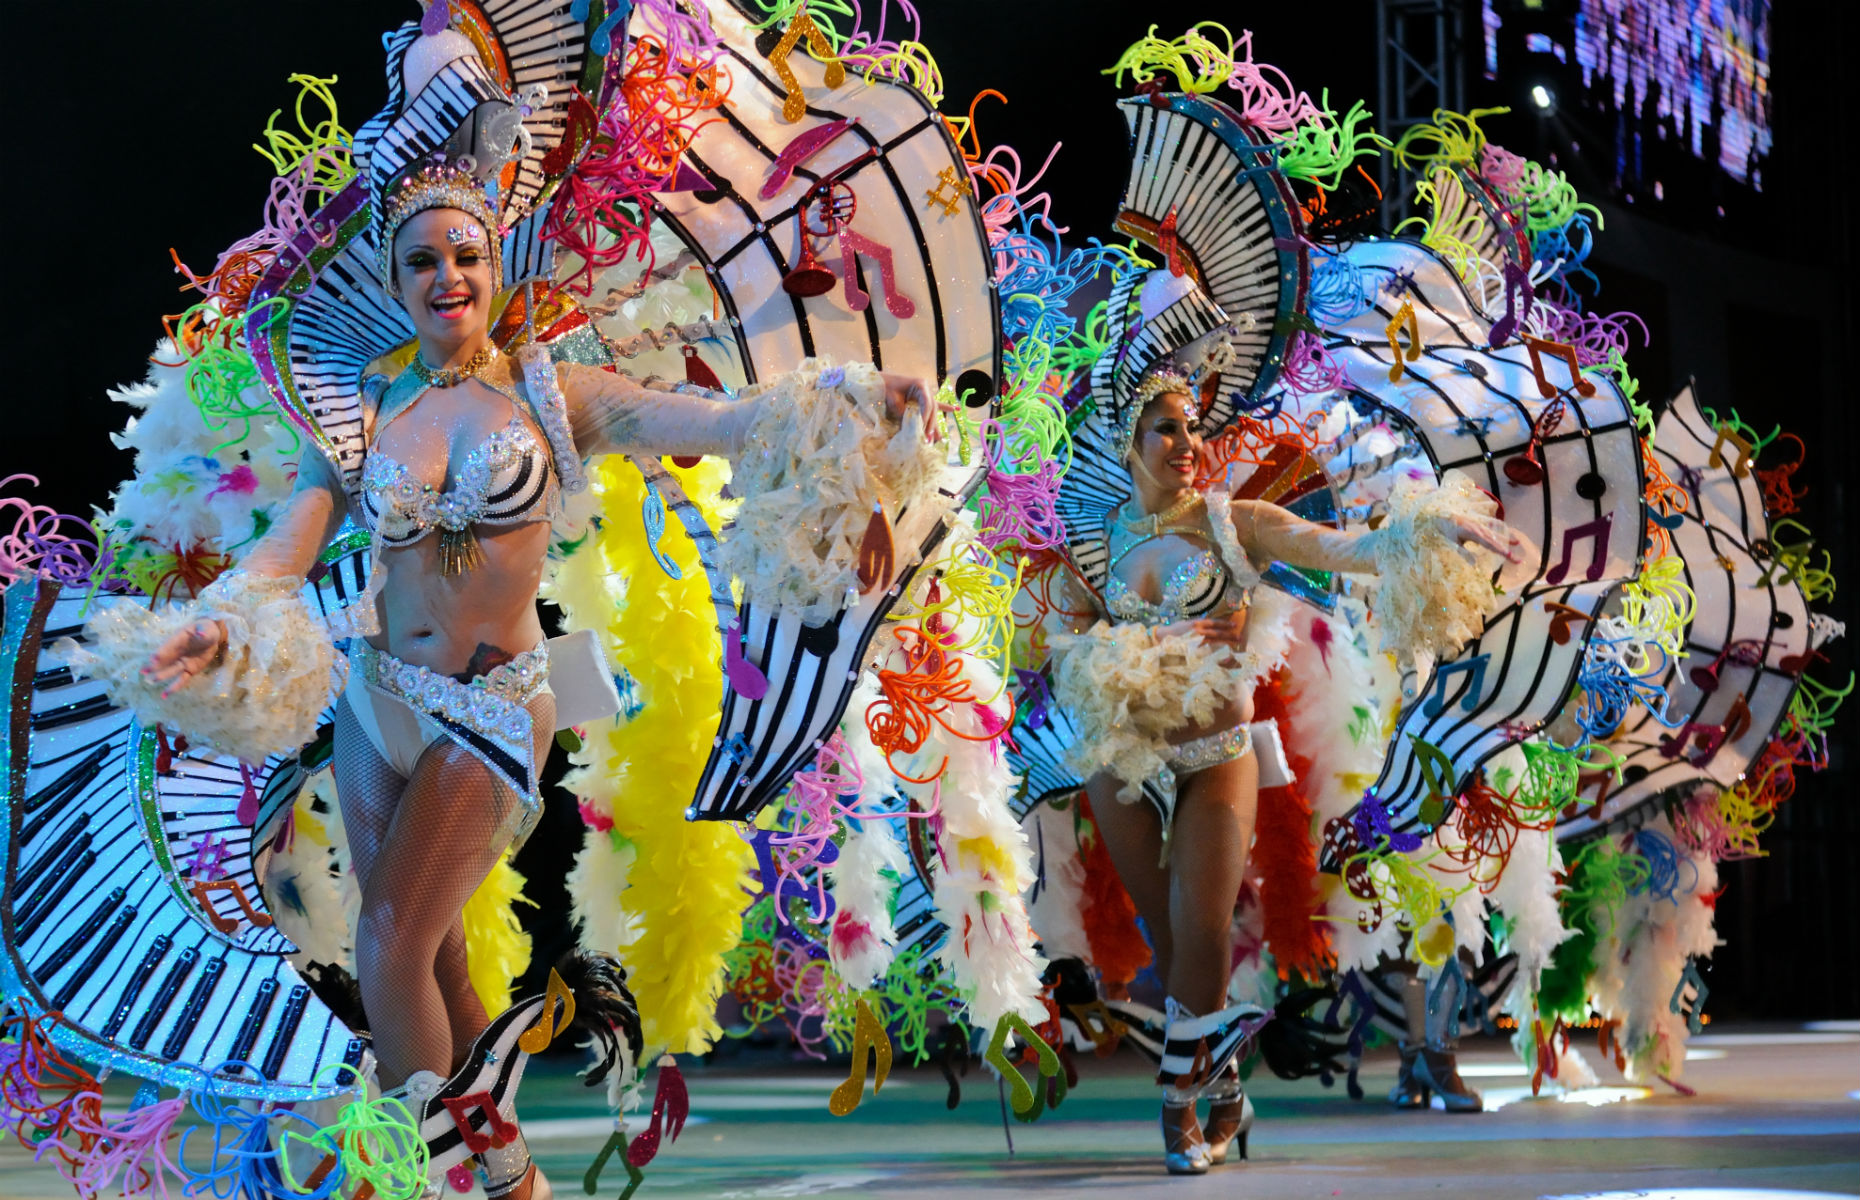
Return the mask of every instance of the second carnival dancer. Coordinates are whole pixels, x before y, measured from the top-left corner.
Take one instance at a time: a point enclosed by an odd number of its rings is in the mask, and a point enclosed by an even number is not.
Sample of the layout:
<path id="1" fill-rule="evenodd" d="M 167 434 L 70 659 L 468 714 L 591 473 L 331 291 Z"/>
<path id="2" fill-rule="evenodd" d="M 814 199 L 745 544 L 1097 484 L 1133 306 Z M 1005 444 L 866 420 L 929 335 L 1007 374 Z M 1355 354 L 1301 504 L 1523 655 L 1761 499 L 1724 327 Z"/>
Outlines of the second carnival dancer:
<path id="1" fill-rule="evenodd" d="M 1514 562 L 1518 538 L 1496 515 L 1495 503 L 1462 477 L 1449 474 L 1439 487 L 1411 485 L 1394 496 L 1389 517 L 1376 531 L 1344 531 L 1306 521 L 1267 501 L 1236 500 L 1222 485 L 1196 489 L 1205 445 L 1201 404 L 1231 351 L 1232 328 L 1191 277 L 1158 268 L 1113 293 L 1112 318 L 1121 335 L 1094 372 L 1093 393 L 1109 420 L 1088 422 L 1079 437 L 1099 431 L 1127 471 L 1131 498 L 1105 517 L 1103 567 L 1073 562 L 1069 627 L 1052 635 L 1055 699 L 1071 712 L 1079 731 L 1066 761 L 1082 778 L 1117 874 L 1145 922 L 1168 999 L 1163 1014 L 1127 1000 L 1111 1002 L 1136 1044 L 1159 1060 L 1165 1164 L 1171 1173 L 1199 1174 L 1226 1160 L 1236 1139 L 1242 1155 L 1253 1114 L 1238 1075 L 1243 1048 L 1269 1015 L 1252 1004 L 1229 1005 L 1233 903 L 1244 881 L 1263 772 L 1284 773 L 1276 725 L 1252 725 L 1254 686 L 1284 658 L 1292 602 L 1262 584 L 1261 563 L 1378 577 L 1375 605 L 1386 650 L 1448 654 L 1479 628 L 1492 599 L 1489 552 Z M 1208 327 L 1218 328 L 1186 344 L 1172 344 L 1165 330 Z M 1196 1114 L 1201 1099 L 1211 1103 L 1205 1128 Z"/>
<path id="2" fill-rule="evenodd" d="M 261 544 L 193 601 L 153 611 L 118 605 L 91 628 L 98 645 L 75 659 L 93 677 L 109 679 L 142 716 L 251 763 L 301 744 L 323 706 L 333 655 L 348 655 L 348 683 L 337 712 L 333 770 L 361 893 L 356 962 L 381 1085 L 420 1101 L 458 1069 L 488 1018 L 467 974 L 461 910 L 503 855 L 527 836 L 541 811 L 540 768 L 558 728 L 618 710 L 610 682 L 586 695 L 564 693 L 535 606 L 554 516 L 564 495 L 587 487 L 583 461 L 599 455 L 740 455 L 789 429 L 799 410 L 826 404 L 857 413 L 903 464 L 927 455 L 912 448 L 938 439 L 932 398 L 922 382 L 859 365 L 795 372 L 729 400 L 645 386 L 592 367 L 554 363 L 540 346 L 506 357 L 489 339 L 493 302 L 502 289 L 500 232 L 483 176 L 470 160 L 431 159 L 381 186 L 373 213 L 382 274 L 418 335 L 417 352 L 402 373 L 365 382 L 366 461 L 347 481 L 328 461 L 306 454 L 294 494 Z M 344 648 L 311 615 L 301 597 L 305 577 L 348 514 L 372 533 L 375 565 Z M 483 1155 L 487 1195 L 522 1200 L 552 1194 L 521 1138 Z M 610 680 L 603 668 L 573 671 L 576 679 Z M 445 45 L 407 59 L 444 59 Z"/>

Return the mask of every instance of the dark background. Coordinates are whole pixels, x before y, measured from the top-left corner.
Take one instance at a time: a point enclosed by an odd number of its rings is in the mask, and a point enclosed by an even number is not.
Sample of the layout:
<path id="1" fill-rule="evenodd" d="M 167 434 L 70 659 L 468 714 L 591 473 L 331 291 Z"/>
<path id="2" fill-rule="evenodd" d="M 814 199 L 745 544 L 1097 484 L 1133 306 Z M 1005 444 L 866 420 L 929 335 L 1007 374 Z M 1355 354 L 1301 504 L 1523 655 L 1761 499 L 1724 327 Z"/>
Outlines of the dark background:
<path id="1" fill-rule="evenodd" d="M 3 110 L 16 114 L 3 212 L 15 272 L 12 309 L 0 327 L 0 352 L 12 366 L 14 424 L 0 434 L 0 476 L 28 470 L 42 478 L 35 499 L 86 516 L 131 466 L 108 439 L 128 414 L 104 390 L 141 379 L 163 315 L 186 307 L 167 249 L 201 270 L 253 227 L 272 169 L 251 147 L 271 110 L 293 103 L 292 71 L 334 76 L 345 126 L 359 126 L 384 97 L 379 33 L 418 12 L 393 0 L 194 0 L 168 5 L 17 4 L 9 13 Z M 1614 115 L 1584 104 L 1574 68 L 1523 50 L 1527 31 L 1566 35 L 1572 4 L 1558 0 L 1528 11 L 1518 0 L 1501 0 L 1500 79 L 1482 78 L 1478 4 L 1465 10 L 1471 104 L 1511 103 L 1514 114 L 1485 121 L 1494 141 L 1564 168 L 1607 218 L 1593 261 L 1603 281 L 1599 310 L 1632 309 L 1648 321 L 1653 344 L 1629 355 L 1647 397 L 1662 398 L 1695 376 L 1705 405 L 1736 409 L 1761 431 L 1778 421 L 1809 443 L 1803 520 L 1834 555 L 1837 576 L 1855 580 L 1844 492 L 1853 457 L 1852 392 L 1840 362 L 1853 340 L 1853 190 L 1847 186 L 1852 120 L 1845 64 L 1855 21 L 1845 3 L 1780 3 L 1771 21 L 1774 147 L 1760 194 L 1659 145 L 1651 148 L 1638 181 L 1614 176 Z M 1166 37 L 1210 16 L 1253 28 L 1255 57 L 1278 65 L 1314 97 L 1327 87 L 1336 108 L 1376 96 L 1376 23 L 1371 1 L 1228 6 L 1155 0 L 1140 6 L 1063 0 L 921 0 L 925 40 L 943 67 L 946 112 L 960 114 L 980 88 L 999 88 L 1010 102 L 984 101 L 978 113 L 983 144 L 1013 144 L 1032 174 L 1056 139 L 1064 144 L 1042 181 L 1072 239 L 1108 235 L 1126 159 L 1114 84 L 1099 73 L 1153 21 Z M 1850 757 L 1838 743 L 1828 772 L 1805 778 L 1764 839 L 1769 858 L 1725 866 L 1710 1011 L 1720 1019 L 1860 1016 L 1854 923 L 1860 912 L 1860 826 Z M 566 940 L 560 877 L 580 839 L 573 803 L 557 792 L 547 820 L 517 864 L 530 876 L 540 965 Z M 1847 642 L 1837 642 L 1821 677 L 1839 683 L 1852 665 Z M 1540 81 L 1559 97 L 1553 115 L 1534 109 L 1527 94 Z M 1664 180 L 1664 202 L 1643 193 L 1649 179 Z M 1851 621 L 1845 594 L 1826 608 Z"/>

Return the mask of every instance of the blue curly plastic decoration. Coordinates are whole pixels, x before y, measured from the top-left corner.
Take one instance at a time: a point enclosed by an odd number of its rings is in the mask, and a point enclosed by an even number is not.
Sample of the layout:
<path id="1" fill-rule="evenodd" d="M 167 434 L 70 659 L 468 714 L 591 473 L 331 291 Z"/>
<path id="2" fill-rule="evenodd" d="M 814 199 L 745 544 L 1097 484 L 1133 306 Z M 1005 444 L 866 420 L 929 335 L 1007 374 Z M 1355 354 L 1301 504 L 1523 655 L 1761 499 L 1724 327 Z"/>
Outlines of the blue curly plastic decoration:
<path id="1" fill-rule="evenodd" d="M 278 1109 L 262 1111 L 241 1107 L 236 1101 L 199 1091 L 190 1098 L 191 1107 L 212 1130 L 213 1143 L 205 1168 L 197 1172 L 185 1164 L 188 1138 L 206 1126 L 190 1126 L 182 1131 L 174 1160 L 189 1177 L 183 1192 L 189 1198 L 209 1193 L 218 1200 L 233 1200 L 238 1197 L 261 1200 L 271 1197 L 289 1197 L 293 1200 L 326 1200 L 337 1195 L 346 1175 L 340 1161 L 314 1191 L 290 1188 L 278 1169 L 278 1151 L 272 1146 L 272 1126 L 295 1122 L 304 1127 L 303 1137 L 321 1130 L 320 1124 L 293 1111 Z M 212 1075 L 238 1067 L 261 1079 L 263 1074 L 249 1063 L 230 1061 L 215 1067 Z"/>
<path id="2" fill-rule="evenodd" d="M 1650 869 L 1647 880 L 1632 892 L 1637 895 L 1644 893 L 1677 905 L 1682 892 L 1689 895 L 1696 890 L 1699 880 L 1697 867 L 1690 859 L 1680 854 L 1671 839 L 1656 830 L 1643 828 L 1635 832 L 1635 848 L 1646 860 Z M 1681 888 L 1682 869 L 1691 872 L 1691 882 Z"/>
<path id="3" fill-rule="evenodd" d="M 1582 295 L 1576 283 L 1585 282 L 1591 295 L 1600 294 L 1600 281 L 1597 275 L 1585 265 L 1594 245 L 1594 234 L 1590 215 L 1577 211 L 1563 227 L 1537 231 L 1532 240 L 1531 249 L 1534 262 L 1544 274 L 1537 285 L 1538 290 L 1554 289 L 1560 293 L 1566 305 L 1577 311 L 1582 309 Z"/>
<path id="4" fill-rule="evenodd" d="M 1339 326 L 1372 307 L 1376 285 L 1367 280 L 1362 270 L 1346 257 L 1314 251 L 1312 257 L 1323 260 L 1312 271 L 1307 300 L 1307 312 L 1318 324 L 1328 327 Z"/>

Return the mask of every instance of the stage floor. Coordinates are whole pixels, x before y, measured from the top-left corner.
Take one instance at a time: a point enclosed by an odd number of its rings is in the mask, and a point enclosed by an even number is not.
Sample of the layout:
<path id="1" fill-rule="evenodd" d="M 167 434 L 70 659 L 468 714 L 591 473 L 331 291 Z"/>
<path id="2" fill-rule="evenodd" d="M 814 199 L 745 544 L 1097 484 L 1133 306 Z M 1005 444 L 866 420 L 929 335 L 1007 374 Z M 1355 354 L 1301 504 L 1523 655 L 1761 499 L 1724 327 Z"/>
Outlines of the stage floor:
<path id="1" fill-rule="evenodd" d="M 1006 1150 L 995 1083 L 986 1073 L 970 1072 L 957 1111 L 946 1111 L 947 1085 L 935 1068 L 895 1072 L 883 1093 L 843 1120 L 826 1111 L 827 1094 L 844 1076 L 815 1067 L 722 1065 L 689 1069 L 693 1117 L 679 1142 L 661 1151 L 636 1197 L 917 1197 L 949 1195 L 1004 1200 L 1039 1193 L 1130 1197 L 1374 1197 L 1539 1198 L 1615 1192 L 1683 1197 L 1700 1200 L 1774 1192 L 1860 1194 L 1860 1022 L 1806 1030 L 1715 1030 L 1696 1039 L 1684 1079 L 1698 1094 L 1688 1099 L 1657 1083 L 1652 1091 L 1626 1086 L 1610 1068 L 1595 1093 L 1530 1099 L 1528 1078 L 1499 1043 L 1471 1043 L 1461 1062 L 1496 1110 L 1474 1115 L 1394 1111 L 1378 1101 L 1393 1081 L 1393 1054 L 1372 1054 L 1361 1077 L 1371 1100 L 1351 1102 L 1341 1089 L 1258 1077 L 1250 1085 L 1259 1113 L 1248 1162 L 1223 1166 L 1201 1178 L 1172 1178 L 1161 1173 L 1153 1089 L 1134 1056 L 1081 1061 L 1082 1081 L 1061 1108 L 1032 1125 L 1012 1124 L 1014 1154 Z M 612 1126 L 592 1109 L 566 1063 L 545 1062 L 525 1084 L 524 1122 L 532 1147 L 561 1197 L 581 1194 L 582 1175 Z M 14 1200 L 73 1195 L 67 1184 L 12 1143 L 0 1150 L 0 1197 Z M 612 1200 L 625 1184 L 624 1172 L 612 1164 L 597 1193 Z"/>

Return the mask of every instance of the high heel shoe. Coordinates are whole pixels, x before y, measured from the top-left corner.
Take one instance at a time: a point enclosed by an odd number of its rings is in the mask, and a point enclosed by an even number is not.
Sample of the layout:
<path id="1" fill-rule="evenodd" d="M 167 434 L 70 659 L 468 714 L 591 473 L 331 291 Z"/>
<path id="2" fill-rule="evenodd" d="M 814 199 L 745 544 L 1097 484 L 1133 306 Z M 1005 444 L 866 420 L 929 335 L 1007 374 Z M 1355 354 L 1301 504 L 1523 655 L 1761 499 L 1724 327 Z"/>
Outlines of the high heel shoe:
<path id="1" fill-rule="evenodd" d="M 1416 1066 L 1420 1052 L 1419 1045 L 1402 1039 L 1398 1044 L 1400 1055 L 1400 1063 L 1398 1079 L 1388 1094 L 1388 1102 L 1397 1108 L 1410 1109 L 1427 1107 L 1430 1090 L 1416 1079 Z"/>
<path id="2" fill-rule="evenodd" d="M 1464 1083 L 1457 1071 L 1456 1054 L 1452 1047 L 1439 1049 L 1429 1046 L 1420 1050 L 1415 1062 L 1414 1077 L 1424 1096 L 1430 1091 L 1441 1099 L 1446 1111 L 1454 1113 L 1476 1112 L 1483 1111 L 1482 1095 Z"/>
<path id="3" fill-rule="evenodd" d="M 1195 1113 L 1196 1097 L 1195 1092 L 1166 1088 L 1163 1097 L 1160 1125 L 1164 1141 L 1166 1170 L 1172 1175 L 1199 1175 L 1207 1173 L 1213 1162 L 1210 1148 L 1203 1136 Z"/>
<path id="4" fill-rule="evenodd" d="M 1204 1128 L 1204 1137 L 1209 1146 L 1211 1162 L 1216 1165 L 1225 1164 L 1232 1148 L 1237 1147 L 1239 1159 L 1244 1160 L 1248 1157 L 1247 1140 L 1255 1119 L 1253 1106 L 1244 1091 L 1237 1068 L 1230 1068 L 1228 1073 L 1205 1093 L 1210 1105 L 1208 1120 Z"/>

